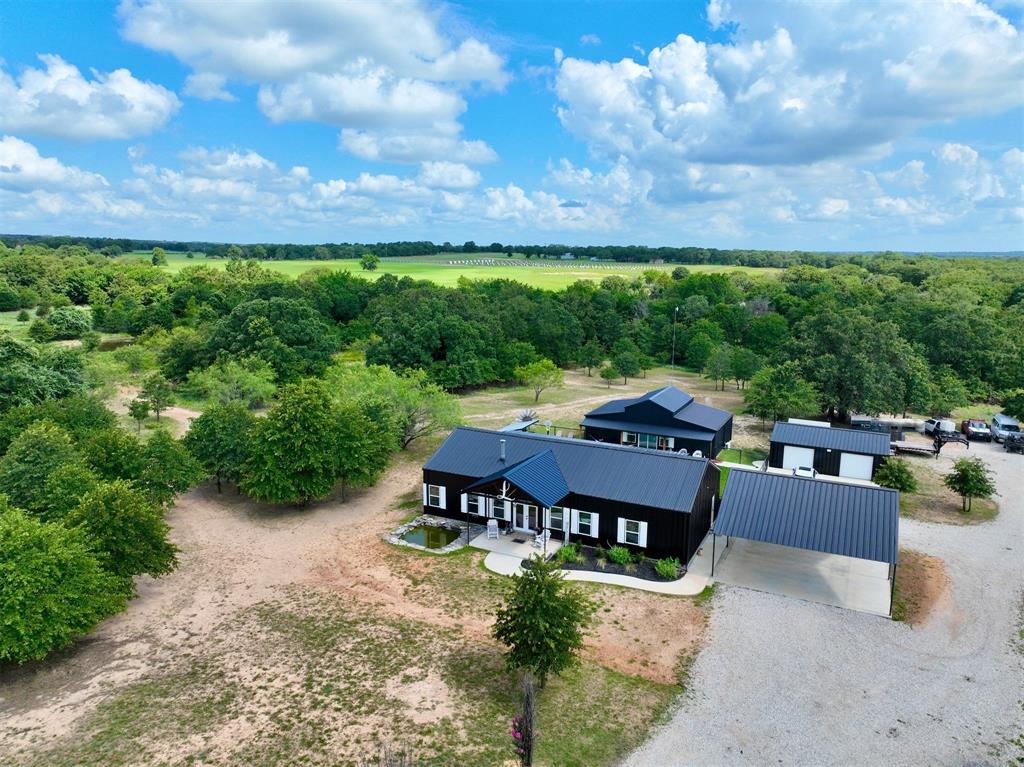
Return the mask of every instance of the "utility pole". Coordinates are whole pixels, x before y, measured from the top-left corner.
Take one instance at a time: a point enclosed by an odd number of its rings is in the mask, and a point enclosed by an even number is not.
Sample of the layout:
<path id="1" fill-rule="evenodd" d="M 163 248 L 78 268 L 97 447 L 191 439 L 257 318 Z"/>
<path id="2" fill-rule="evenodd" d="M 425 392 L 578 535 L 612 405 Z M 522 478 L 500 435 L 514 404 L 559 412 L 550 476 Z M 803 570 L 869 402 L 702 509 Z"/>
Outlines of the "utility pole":
<path id="1" fill-rule="evenodd" d="M 677 317 L 679 306 L 675 306 L 673 310 L 672 339 L 671 366 L 675 370 L 675 359 L 676 337 L 676 331 Z"/>

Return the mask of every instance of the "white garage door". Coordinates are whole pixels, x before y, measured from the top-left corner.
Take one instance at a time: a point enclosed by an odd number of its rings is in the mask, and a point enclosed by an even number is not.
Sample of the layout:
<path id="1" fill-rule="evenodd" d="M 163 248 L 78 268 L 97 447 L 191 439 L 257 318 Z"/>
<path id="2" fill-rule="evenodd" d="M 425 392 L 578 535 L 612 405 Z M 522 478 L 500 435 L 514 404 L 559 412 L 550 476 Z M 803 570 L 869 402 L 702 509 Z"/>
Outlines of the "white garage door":
<path id="1" fill-rule="evenodd" d="M 800 467 L 813 467 L 814 451 L 812 448 L 808 448 L 789 446 L 784 446 L 783 459 L 783 468 L 790 469 Z"/>
<path id="2" fill-rule="evenodd" d="M 869 480 L 871 479 L 873 460 L 872 456 L 849 453 L 841 453 L 839 475 L 845 477 Z"/>

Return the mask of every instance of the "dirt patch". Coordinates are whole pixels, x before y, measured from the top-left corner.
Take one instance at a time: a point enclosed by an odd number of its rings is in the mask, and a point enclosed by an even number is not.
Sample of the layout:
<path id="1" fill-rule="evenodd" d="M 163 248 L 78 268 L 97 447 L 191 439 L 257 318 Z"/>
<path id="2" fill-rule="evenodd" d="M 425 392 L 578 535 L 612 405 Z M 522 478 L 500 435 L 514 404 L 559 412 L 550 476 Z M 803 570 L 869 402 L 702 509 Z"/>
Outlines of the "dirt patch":
<path id="1" fill-rule="evenodd" d="M 934 613 L 941 609 L 951 609 L 949 594 L 949 578 L 943 561 L 939 558 L 908 549 L 900 549 L 893 606 L 893 618 L 907 623 L 912 626 L 923 626 Z"/>
<path id="2" fill-rule="evenodd" d="M 160 422 L 168 424 L 172 434 L 179 438 L 187 432 L 193 419 L 197 418 L 201 415 L 200 411 L 192 409 L 173 406 L 161 411 Z M 127 404 L 138 396 L 140 392 L 140 387 L 128 385 L 119 387 L 115 396 L 111 397 L 106 403 L 108 408 L 117 415 L 124 418 L 128 416 Z M 151 423 L 158 423 L 152 419 Z M 134 421 L 129 422 L 134 426 Z"/>
<path id="3" fill-rule="evenodd" d="M 432 670 L 425 671 L 416 667 L 405 670 L 401 676 L 389 679 L 385 684 L 387 695 L 398 700 L 402 705 L 407 716 L 416 724 L 425 724 L 441 718 L 450 717 L 455 714 L 456 709 L 451 690 L 438 673 Z"/>
<path id="4" fill-rule="evenodd" d="M 994 500 L 974 499 L 971 512 L 963 513 L 961 497 L 948 489 L 943 483 L 943 478 L 950 469 L 951 461 L 963 456 L 959 453 L 954 454 L 948 445 L 940 459 L 912 456 L 901 458 L 911 470 L 918 482 L 918 490 L 914 493 L 901 493 L 900 502 L 902 516 L 929 522 L 958 525 L 972 525 L 992 520 L 998 514 L 998 506 Z"/>

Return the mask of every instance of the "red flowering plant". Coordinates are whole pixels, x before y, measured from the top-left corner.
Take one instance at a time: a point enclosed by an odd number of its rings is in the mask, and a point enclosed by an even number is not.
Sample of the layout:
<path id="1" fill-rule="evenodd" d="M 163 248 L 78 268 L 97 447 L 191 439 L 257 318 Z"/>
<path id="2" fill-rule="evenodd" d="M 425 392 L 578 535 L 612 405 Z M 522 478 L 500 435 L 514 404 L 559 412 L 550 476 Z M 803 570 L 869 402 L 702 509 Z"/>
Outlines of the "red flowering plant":
<path id="1" fill-rule="evenodd" d="M 517 715 L 512 720 L 511 734 L 516 753 L 522 767 L 531 767 L 532 763 L 532 758 L 534 735 L 532 726 L 523 715 Z"/>

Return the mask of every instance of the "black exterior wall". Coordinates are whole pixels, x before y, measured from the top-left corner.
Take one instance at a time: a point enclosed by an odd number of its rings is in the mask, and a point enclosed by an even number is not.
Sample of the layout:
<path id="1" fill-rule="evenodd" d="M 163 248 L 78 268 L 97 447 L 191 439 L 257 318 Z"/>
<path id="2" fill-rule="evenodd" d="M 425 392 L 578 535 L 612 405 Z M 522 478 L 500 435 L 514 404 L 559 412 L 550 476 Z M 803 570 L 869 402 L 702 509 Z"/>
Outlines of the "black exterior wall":
<path id="1" fill-rule="evenodd" d="M 695 508 L 690 513 L 643 506 L 570 493 L 563 503 L 565 507 L 599 514 L 599 533 L 597 537 L 570 534 L 569 539 L 589 545 L 600 545 L 606 548 L 617 544 L 617 518 L 622 517 L 647 523 L 647 544 L 643 549 L 647 555 L 655 558 L 676 557 L 684 564 L 688 562 L 699 546 L 710 527 L 712 501 L 718 493 L 719 470 L 710 462 L 695 500 Z M 423 505 L 424 513 L 460 520 L 467 519 L 461 510 L 461 495 L 464 489 L 480 478 L 423 469 L 423 483 L 446 487 L 446 505 L 444 509 Z M 564 532 L 552 531 L 552 537 L 562 540 Z M 482 518 L 471 514 L 472 521 L 479 522 Z"/>
<path id="2" fill-rule="evenodd" d="M 726 444 L 732 438 L 732 418 L 717 432 L 708 432 L 708 440 L 699 440 L 674 437 L 674 450 L 678 451 L 685 448 L 691 454 L 696 450 L 700 450 L 704 456 L 714 458 L 724 449 Z M 613 444 L 621 444 L 621 430 L 595 427 L 590 425 L 583 427 L 584 438 L 590 440 Z M 636 423 L 636 432 L 657 433 L 657 428 L 644 428 L 646 424 Z M 656 427 L 655 423 L 650 425 L 652 427 Z"/>
<path id="3" fill-rule="evenodd" d="M 813 468 L 820 473 L 839 477 L 841 457 L 842 452 L 855 452 L 853 451 L 843 451 L 836 449 L 814 448 Z M 769 466 L 773 468 L 783 468 L 783 462 L 785 443 L 773 441 L 770 443 L 769 458 Z M 872 459 L 872 479 L 885 458 L 884 456 L 874 455 Z M 802 445 L 791 445 L 795 447 L 807 447 Z"/>

